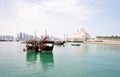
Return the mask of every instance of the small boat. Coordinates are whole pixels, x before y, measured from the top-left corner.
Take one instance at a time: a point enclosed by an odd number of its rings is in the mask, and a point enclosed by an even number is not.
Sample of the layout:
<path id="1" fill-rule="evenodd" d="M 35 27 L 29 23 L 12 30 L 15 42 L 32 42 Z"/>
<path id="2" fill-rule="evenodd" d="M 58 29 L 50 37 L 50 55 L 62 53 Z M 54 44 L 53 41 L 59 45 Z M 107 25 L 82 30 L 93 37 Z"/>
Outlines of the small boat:
<path id="1" fill-rule="evenodd" d="M 73 46 L 80 46 L 80 44 L 70 44 Z"/>
<path id="2" fill-rule="evenodd" d="M 65 41 L 54 41 L 54 44 L 57 45 L 64 45 Z"/>

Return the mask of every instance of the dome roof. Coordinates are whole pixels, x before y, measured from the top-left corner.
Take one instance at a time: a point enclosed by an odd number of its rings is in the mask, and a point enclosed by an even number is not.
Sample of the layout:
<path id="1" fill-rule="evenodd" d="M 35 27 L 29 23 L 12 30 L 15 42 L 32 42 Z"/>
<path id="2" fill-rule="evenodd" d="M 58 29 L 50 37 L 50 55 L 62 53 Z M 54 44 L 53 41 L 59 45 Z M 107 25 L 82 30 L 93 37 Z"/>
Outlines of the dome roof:
<path id="1" fill-rule="evenodd" d="M 81 28 L 80 30 L 76 32 L 73 36 L 73 38 L 89 38 L 90 36 L 88 32 L 86 32 L 84 28 Z"/>

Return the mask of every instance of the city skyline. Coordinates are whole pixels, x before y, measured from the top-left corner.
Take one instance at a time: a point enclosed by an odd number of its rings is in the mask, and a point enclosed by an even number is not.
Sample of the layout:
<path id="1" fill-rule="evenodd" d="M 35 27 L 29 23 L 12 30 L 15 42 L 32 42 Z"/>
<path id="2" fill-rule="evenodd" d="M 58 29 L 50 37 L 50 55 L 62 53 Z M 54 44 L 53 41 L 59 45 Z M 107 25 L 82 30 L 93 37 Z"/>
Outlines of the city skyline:
<path id="1" fill-rule="evenodd" d="M 82 27 L 84 27 L 87 32 L 92 36 L 105 35 L 111 36 L 112 35 L 116 35 L 120 36 L 120 30 L 119 32 L 120 26 L 120 10 L 119 12 L 120 4 L 119 6 L 120 1 L 118 0 L 102 0 L 98 1 L 94 0 L 0 0 L 0 28 L 0 34 L 11 34 L 15 35 L 20 32 L 26 32 L 24 33 L 34 34 L 34 31 L 36 31 L 37 36 L 45 35 L 44 34 L 45 30 L 47 30 L 48 35 L 51 35 L 57 37 L 64 37 L 64 34 L 68 34 L 70 36 L 72 35 L 78 30 Z"/>

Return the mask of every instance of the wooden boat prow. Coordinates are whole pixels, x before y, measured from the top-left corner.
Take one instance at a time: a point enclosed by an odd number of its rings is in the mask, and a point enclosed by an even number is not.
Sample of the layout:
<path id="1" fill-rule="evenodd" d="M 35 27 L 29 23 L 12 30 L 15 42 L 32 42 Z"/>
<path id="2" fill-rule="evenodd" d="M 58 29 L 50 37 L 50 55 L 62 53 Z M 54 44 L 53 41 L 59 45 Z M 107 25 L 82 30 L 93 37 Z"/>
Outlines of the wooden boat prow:
<path id="1" fill-rule="evenodd" d="M 52 51 L 54 46 L 54 41 L 40 41 L 39 44 L 39 46 L 38 46 L 42 52 L 43 50 L 46 51 Z"/>
<path id="2" fill-rule="evenodd" d="M 54 44 L 57 45 L 64 45 L 65 41 L 54 41 Z"/>

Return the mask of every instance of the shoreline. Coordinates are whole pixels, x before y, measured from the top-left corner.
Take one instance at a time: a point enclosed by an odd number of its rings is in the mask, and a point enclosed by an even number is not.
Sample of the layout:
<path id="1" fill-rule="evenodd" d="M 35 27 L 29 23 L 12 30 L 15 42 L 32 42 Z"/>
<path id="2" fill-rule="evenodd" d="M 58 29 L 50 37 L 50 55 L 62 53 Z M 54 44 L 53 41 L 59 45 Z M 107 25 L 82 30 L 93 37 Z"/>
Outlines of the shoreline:
<path id="1" fill-rule="evenodd" d="M 109 44 L 120 45 L 120 40 L 114 41 L 116 40 L 104 40 L 100 41 L 86 41 L 82 43 L 91 44 Z M 22 42 L 20 41 L 0 41 L 1 42 Z"/>
<path id="2" fill-rule="evenodd" d="M 90 41 L 85 42 L 85 43 L 98 44 L 109 44 L 120 45 L 120 41 L 108 40 L 103 40 L 102 42 Z"/>

